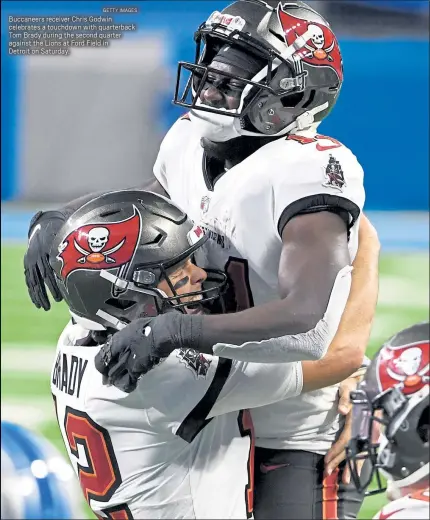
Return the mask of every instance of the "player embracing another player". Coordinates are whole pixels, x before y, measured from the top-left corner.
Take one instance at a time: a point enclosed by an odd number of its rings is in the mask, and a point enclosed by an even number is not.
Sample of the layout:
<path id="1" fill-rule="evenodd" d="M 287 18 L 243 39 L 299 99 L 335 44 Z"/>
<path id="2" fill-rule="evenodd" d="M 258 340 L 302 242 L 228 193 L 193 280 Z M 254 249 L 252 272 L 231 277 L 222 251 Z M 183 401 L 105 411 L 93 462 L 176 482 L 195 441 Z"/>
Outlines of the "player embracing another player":
<path id="1" fill-rule="evenodd" d="M 251 518 L 253 509 L 254 473 L 254 437 L 249 408 L 266 405 L 326 386 L 332 377 L 323 362 L 255 363 L 236 361 L 198 352 L 199 330 L 194 330 L 192 317 L 211 310 L 214 303 L 223 302 L 226 291 L 226 275 L 220 270 L 204 270 L 194 263 L 194 256 L 209 239 L 178 207 L 164 197 L 145 191 L 122 190 L 99 196 L 85 204 L 68 219 L 52 244 L 50 262 L 58 284 L 72 317 L 59 339 L 52 370 L 51 385 L 59 425 L 70 460 L 79 478 L 83 493 L 93 511 L 101 518 L 141 519 L 146 518 Z M 356 313 L 364 298 L 376 305 L 377 283 L 374 266 L 379 252 L 371 232 L 363 237 L 361 254 L 357 255 L 350 295 L 339 330 L 328 349 L 331 355 L 341 355 L 351 338 L 348 329 L 358 329 L 355 340 L 361 344 L 367 340 L 370 328 L 369 315 Z M 182 333 L 190 339 L 187 347 L 171 350 L 168 342 L 165 349 L 145 353 L 140 334 L 150 337 L 154 315 L 164 321 L 168 330 L 170 315 L 190 317 Z M 345 269 L 333 290 L 347 298 L 351 274 Z M 279 337 L 280 344 L 293 348 L 299 337 Z M 135 337 L 123 351 L 124 333 L 128 339 L 132 330 Z M 326 309 L 329 315 L 339 302 L 334 299 Z M 153 368 L 145 377 L 141 377 L 147 363 Z"/>
<path id="2" fill-rule="evenodd" d="M 353 327 L 343 332 L 350 334 L 341 353 L 328 351 L 343 312 L 346 299 L 336 283 L 356 257 L 364 202 L 363 171 L 354 153 L 334 138 L 317 133 L 318 126 L 334 107 L 344 79 L 340 45 L 326 20 L 304 2 L 286 2 L 273 7 L 259 0 L 240 0 L 209 16 L 196 31 L 196 62 L 180 62 L 174 103 L 190 111 L 174 124 L 162 141 L 149 190 L 167 195 L 207 232 L 209 238 L 195 256 L 200 267 L 224 270 L 229 278 L 229 292 L 226 299 L 227 314 L 186 315 L 173 312 L 153 318 L 149 329 L 125 327 L 115 340 L 118 352 L 134 344 L 137 363 L 132 368 L 123 355 L 123 367 L 133 382 L 150 370 L 157 355 L 193 345 L 196 350 L 246 362 L 286 362 L 325 359 L 320 369 L 329 376 L 327 387 L 253 410 L 258 462 L 256 469 L 255 516 L 262 518 L 355 518 L 363 498 L 350 482 L 344 456 L 349 434 L 350 419 L 343 404 L 357 380 L 352 377 L 362 365 L 366 341 L 358 341 Z M 36 306 L 50 309 L 45 283 L 57 301 L 62 297 L 48 260 L 50 248 L 66 218 L 95 195 L 80 198 L 60 210 L 36 214 L 29 228 L 30 241 L 25 259 L 25 273 L 30 296 Z M 358 311 L 372 318 L 375 306 L 364 298 Z M 89 249 L 79 257 L 88 264 L 91 253 Z M 293 345 L 278 338 L 297 336 Z"/>

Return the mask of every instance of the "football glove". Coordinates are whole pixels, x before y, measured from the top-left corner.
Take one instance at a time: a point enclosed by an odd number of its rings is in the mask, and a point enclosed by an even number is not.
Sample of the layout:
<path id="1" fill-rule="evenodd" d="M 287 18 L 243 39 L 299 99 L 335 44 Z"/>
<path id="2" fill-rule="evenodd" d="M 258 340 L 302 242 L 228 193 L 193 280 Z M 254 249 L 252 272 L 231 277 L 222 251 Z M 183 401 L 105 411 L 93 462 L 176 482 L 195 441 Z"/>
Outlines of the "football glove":
<path id="1" fill-rule="evenodd" d="M 111 335 L 95 357 L 95 365 L 97 370 L 107 378 L 107 382 L 125 392 L 130 393 L 136 388 L 139 378 L 153 368 L 163 359 L 169 356 L 172 351 L 183 346 L 192 348 L 197 346 L 201 331 L 201 316 L 187 316 L 177 311 L 173 310 L 165 314 L 160 315 L 154 318 L 141 318 L 134 321 L 121 330 Z"/>
<path id="2" fill-rule="evenodd" d="M 28 243 L 27 250 L 24 257 L 24 271 L 26 283 L 31 300 L 36 307 L 48 311 L 51 307 L 46 288 L 47 286 L 53 298 L 57 303 L 63 299 L 55 279 L 54 273 L 49 263 L 49 254 L 53 240 L 61 227 L 65 221 L 65 217 L 61 212 L 55 211 L 49 211 L 45 212 L 39 211 L 33 217 L 30 223 L 28 235 Z"/>

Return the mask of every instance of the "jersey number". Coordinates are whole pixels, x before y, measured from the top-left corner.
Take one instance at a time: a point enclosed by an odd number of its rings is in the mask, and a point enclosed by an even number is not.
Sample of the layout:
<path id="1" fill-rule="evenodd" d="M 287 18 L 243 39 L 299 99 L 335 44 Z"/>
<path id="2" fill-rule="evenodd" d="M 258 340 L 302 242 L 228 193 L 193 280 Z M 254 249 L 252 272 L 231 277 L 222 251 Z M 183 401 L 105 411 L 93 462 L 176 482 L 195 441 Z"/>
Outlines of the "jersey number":
<path id="1" fill-rule="evenodd" d="M 248 261 L 244 259 L 233 257 L 229 257 L 224 269 L 228 277 L 231 294 L 229 298 L 227 312 L 238 312 L 254 306 L 253 298 L 249 280 L 249 274 Z"/>
<path id="2" fill-rule="evenodd" d="M 317 142 L 316 149 L 319 151 L 324 151 L 340 147 L 342 144 L 334 138 L 327 136 L 317 134 L 313 137 L 308 137 L 296 135 L 288 135 L 287 140 L 292 140 L 298 142 L 303 145 L 312 143 Z M 327 145 L 323 145 L 318 141 L 328 141 L 332 144 Z"/>
<path id="3" fill-rule="evenodd" d="M 122 481 L 121 475 L 108 431 L 96 423 L 84 412 L 66 406 L 64 427 L 71 453 L 77 458 L 78 473 L 81 487 L 88 503 L 93 499 L 100 502 L 108 502 L 120 485 Z M 109 519 L 126 520 L 133 518 L 129 509 L 124 503 L 123 505 L 108 508 L 103 511 Z"/>

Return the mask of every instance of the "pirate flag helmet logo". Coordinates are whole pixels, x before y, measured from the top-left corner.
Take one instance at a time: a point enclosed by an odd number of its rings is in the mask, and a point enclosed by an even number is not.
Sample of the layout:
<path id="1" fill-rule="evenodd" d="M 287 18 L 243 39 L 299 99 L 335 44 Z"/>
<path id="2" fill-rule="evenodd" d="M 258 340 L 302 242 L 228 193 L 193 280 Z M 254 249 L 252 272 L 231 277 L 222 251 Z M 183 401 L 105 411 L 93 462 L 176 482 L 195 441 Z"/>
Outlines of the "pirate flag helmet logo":
<path id="1" fill-rule="evenodd" d="M 395 347 L 388 345 L 382 349 L 378 361 L 377 373 L 380 387 L 382 392 L 394 386 L 398 387 L 406 395 L 410 395 L 420 390 L 424 385 L 429 383 L 429 343 L 418 342 L 403 346 Z"/>
<path id="2" fill-rule="evenodd" d="M 66 236 L 60 245 L 57 259 L 62 262 L 60 273 L 61 277 L 66 280 L 71 273 L 80 269 L 99 270 L 122 266 L 130 261 L 133 256 L 139 241 L 141 225 L 141 216 L 134 205 L 134 215 L 122 221 L 99 224 L 87 224 L 79 227 Z"/>
<path id="3" fill-rule="evenodd" d="M 384 491 L 386 486 L 379 473 L 380 469 L 388 473 L 391 481 L 399 483 L 400 487 L 418 482 L 425 475 L 428 479 L 428 457 L 429 357 L 429 322 L 422 322 L 402 330 L 386 342 L 380 349 L 368 367 L 364 378 L 350 397 L 353 405 L 351 438 L 347 451 L 347 458 L 352 478 L 357 489 L 367 495 L 371 495 Z M 360 474 L 359 461 L 369 460 L 371 471 Z M 376 481 L 371 490 L 367 489 L 374 475 Z"/>
<path id="4" fill-rule="evenodd" d="M 302 19 L 286 12 L 279 3 L 278 13 L 279 19 L 284 31 L 284 36 L 287 44 L 294 47 L 296 51 L 293 57 L 302 61 L 312 66 L 326 66 L 332 68 L 336 73 L 340 81 L 343 81 L 343 67 L 341 55 L 337 40 L 333 32 L 327 25 Z"/>
<path id="5" fill-rule="evenodd" d="M 185 313 L 192 302 L 197 306 L 220 298 L 226 284 L 226 274 L 218 270 L 207 270 L 207 277 L 197 287 L 177 292 L 170 279 L 171 274 L 190 261 L 195 253 L 206 241 L 208 237 L 180 208 L 161 195 L 141 190 L 118 190 L 101 195 L 85 204 L 70 216 L 52 243 L 49 260 L 62 295 L 74 320 L 90 330 L 119 329 L 136 319 L 145 316 L 153 316 L 164 311 L 167 306 L 175 308 Z"/>

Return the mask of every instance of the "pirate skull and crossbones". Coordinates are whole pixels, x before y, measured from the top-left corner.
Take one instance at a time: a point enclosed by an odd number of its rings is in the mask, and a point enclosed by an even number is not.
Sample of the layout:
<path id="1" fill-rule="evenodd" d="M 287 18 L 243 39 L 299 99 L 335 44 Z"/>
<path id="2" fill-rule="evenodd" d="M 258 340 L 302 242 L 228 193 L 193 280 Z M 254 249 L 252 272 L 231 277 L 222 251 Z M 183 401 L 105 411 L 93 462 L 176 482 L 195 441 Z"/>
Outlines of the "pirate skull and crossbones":
<path id="1" fill-rule="evenodd" d="M 88 244 L 90 251 L 88 251 L 79 245 L 75 238 L 74 241 L 74 246 L 83 256 L 76 261 L 79 263 L 99 263 L 103 261 L 107 263 L 116 263 L 115 259 L 109 256 L 119 250 L 123 245 L 125 241 L 125 238 L 120 241 L 117 245 L 105 251 L 103 251 L 107 244 L 109 239 L 109 230 L 104 227 L 96 227 L 89 230 L 87 238 Z"/>
<path id="2" fill-rule="evenodd" d="M 327 59 L 332 62 L 333 60 L 329 53 L 333 50 L 335 43 L 334 38 L 332 44 L 325 48 L 325 39 L 323 30 L 318 26 L 314 24 L 309 24 L 307 31 L 310 35 L 310 39 L 314 46 L 314 48 L 307 43 L 304 44 L 304 46 L 307 50 L 311 52 L 311 55 L 317 59 L 322 60 Z"/>
<path id="3" fill-rule="evenodd" d="M 417 347 L 413 347 L 402 352 L 398 359 L 393 360 L 393 364 L 398 373 L 387 366 L 387 372 L 390 377 L 399 382 L 400 388 L 414 386 L 420 382 L 425 383 L 429 383 L 429 378 L 428 374 L 429 368 L 428 364 L 420 370 L 419 369 L 422 359 L 422 350 Z"/>

